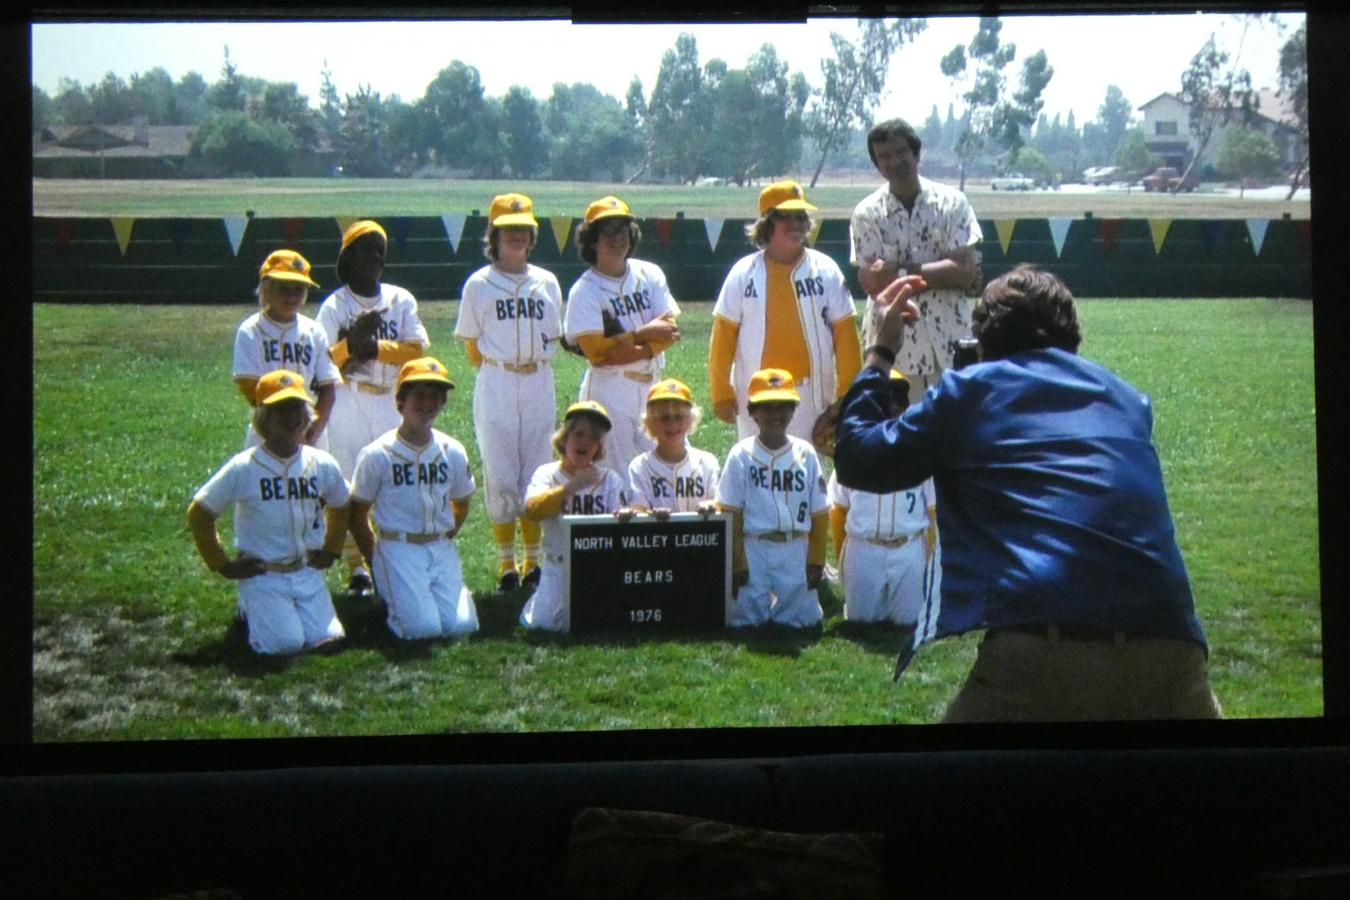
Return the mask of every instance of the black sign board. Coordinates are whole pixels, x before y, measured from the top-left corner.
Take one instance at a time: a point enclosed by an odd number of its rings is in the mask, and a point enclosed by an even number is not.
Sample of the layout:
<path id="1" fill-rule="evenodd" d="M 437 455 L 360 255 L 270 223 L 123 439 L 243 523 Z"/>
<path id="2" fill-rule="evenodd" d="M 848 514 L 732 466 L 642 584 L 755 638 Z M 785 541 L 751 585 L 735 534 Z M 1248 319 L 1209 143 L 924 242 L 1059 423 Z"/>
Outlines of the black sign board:
<path id="1" fill-rule="evenodd" d="M 725 627 L 732 609 L 729 517 L 719 513 L 706 518 L 696 513 L 674 513 L 666 522 L 642 514 L 623 524 L 610 515 L 562 517 L 567 549 L 564 560 L 571 633 L 583 634 L 622 629 L 656 634 L 675 629 Z"/>

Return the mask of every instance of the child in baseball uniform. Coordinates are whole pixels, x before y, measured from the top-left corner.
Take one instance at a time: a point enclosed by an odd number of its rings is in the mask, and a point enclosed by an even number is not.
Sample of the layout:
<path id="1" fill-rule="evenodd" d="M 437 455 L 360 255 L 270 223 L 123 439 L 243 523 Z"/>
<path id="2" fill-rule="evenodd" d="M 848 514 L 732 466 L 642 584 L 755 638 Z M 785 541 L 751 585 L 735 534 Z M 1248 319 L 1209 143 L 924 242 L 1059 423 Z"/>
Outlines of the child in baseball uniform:
<path id="1" fill-rule="evenodd" d="M 431 341 L 419 317 L 415 298 L 407 290 L 381 281 L 388 241 L 384 229 L 372 220 L 360 220 L 349 226 L 343 235 L 335 268 L 342 285 L 322 302 L 317 318 L 329 341 L 331 355 L 341 374 L 328 427 L 329 448 L 348 480 L 353 476 L 357 454 L 368 444 L 402 422 L 394 401 L 395 382 L 402 364 L 423 356 Z M 356 595 L 371 595 L 373 584 L 353 540 L 347 541 L 343 554 L 350 571 L 349 589 Z"/>
<path id="2" fill-rule="evenodd" d="M 790 373 L 779 368 L 755 371 L 748 385 L 748 412 L 759 433 L 739 441 L 730 451 L 719 482 L 717 496 L 719 508 L 733 515 L 733 587 L 737 597 L 731 621 L 733 627 L 762 625 L 770 622 L 796 628 L 818 627 L 824 616 L 816 592 L 823 573 L 828 539 L 828 505 L 825 479 L 817 453 L 810 443 L 787 433 L 800 398 Z"/>
<path id="3" fill-rule="evenodd" d="M 468 356 L 477 371 L 473 402 L 474 425 L 481 454 L 488 515 L 498 553 L 498 590 L 506 591 L 539 583 L 540 524 L 524 516 L 524 496 L 532 474 L 551 458 L 550 441 L 556 419 L 556 396 L 552 359 L 562 332 L 562 294 L 555 275 L 528 262 L 539 231 L 530 197 L 513 192 L 493 198 L 484 244 L 490 264 L 473 273 L 463 286 L 455 335 L 464 341 Z M 515 545 L 518 520 L 525 557 L 518 571 Z"/>
<path id="4" fill-rule="evenodd" d="M 188 511 L 188 522 L 200 555 L 211 570 L 239 583 L 239 606 L 247 623 L 249 645 L 259 654 L 291 654 L 345 637 L 322 572 L 337 559 L 348 524 L 349 489 L 334 459 L 326 452 L 302 443 L 316 416 L 302 376 L 285 369 L 264 374 L 258 381 L 253 422 L 262 442 L 235 455 L 196 493 Z M 232 507 L 238 554 L 232 560 L 221 546 L 214 522 Z"/>
<path id="5" fill-rule="evenodd" d="M 307 386 L 316 396 L 316 417 L 303 441 L 312 446 L 326 447 L 324 432 L 333 406 L 339 373 L 330 356 L 327 336 L 315 320 L 299 313 L 307 298 L 309 288 L 320 287 L 312 278 L 310 263 L 296 251 L 282 249 L 271 253 L 262 264 L 257 292 L 261 309 L 242 321 L 236 333 L 233 354 L 233 379 L 250 407 L 254 407 L 258 381 L 264 374 L 279 369 L 287 369 L 300 374 Z M 246 430 L 245 448 L 257 445 L 262 440 L 250 422 Z"/>
<path id="6" fill-rule="evenodd" d="M 873 622 L 887 621 L 906 626 L 915 626 L 924 607 L 924 572 L 936 533 L 934 492 L 931 479 L 914 488 L 883 495 L 848 488 L 840 485 L 834 473 L 828 483 L 831 531 L 839 556 L 840 580 L 845 599 L 844 617 L 850 621 Z M 887 411 L 897 419 L 909 405 L 909 381 L 899 370 L 891 370 L 892 394 Z"/>
<path id="7" fill-rule="evenodd" d="M 352 532 L 363 555 L 371 564 L 377 593 L 385 602 L 389 630 L 399 638 L 417 639 L 467 635 L 479 629 L 476 609 L 464 579 L 460 557 L 452 540 L 468 516 L 470 499 L 476 488 L 463 445 L 433 427 L 454 386 L 440 361 L 429 357 L 410 361 L 401 367 L 394 394 L 402 423 L 364 448 L 358 456 L 352 490 Z"/>
<path id="8" fill-rule="evenodd" d="M 552 444 L 561 459 L 541 466 L 534 474 L 527 490 L 525 505 L 526 515 L 543 525 L 543 557 L 539 584 L 520 614 L 520 623 L 527 628 L 566 632 L 570 625 L 569 610 L 565 604 L 564 566 L 565 538 L 562 522 L 563 515 L 617 514 L 628 505 L 623 478 L 614 471 L 597 463 L 605 457 L 604 437 L 611 427 L 611 419 L 603 406 L 593 401 L 584 400 L 573 404 L 566 410 L 561 428 L 554 434 Z"/>
<path id="9" fill-rule="evenodd" d="M 617 197 L 607 196 L 589 205 L 576 237 L 580 255 L 590 266 L 570 288 L 563 325 L 568 343 L 578 346 L 589 362 L 579 390 L 579 399 L 596 401 L 607 409 L 614 425 L 605 438 L 606 459 L 617 471 L 625 472 L 633 458 L 655 445 L 643 430 L 642 421 L 648 389 L 663 376 L 664 350 L 680 338 L 676 317 L 681 313 L 659 266 L 632 257 L 642 235 L 629 206 Z"/>
<path id="10" fill-rule="evenodd" d="M 667 518 L 671 512 L 712 512 L 715 508 L 720 466 L 714 454 L 692 447 L 688 438 L 701 419 L 701 410 L 693 402 L 691 388 L 676 379 L 664 379 L 652 387 L 648 394 L 643 422 L 646 433 L 657 444 L 652 450 L 639 454 L 629 466 L 629 504 L 636 512 L 650 512 L 658 518 Z"/>

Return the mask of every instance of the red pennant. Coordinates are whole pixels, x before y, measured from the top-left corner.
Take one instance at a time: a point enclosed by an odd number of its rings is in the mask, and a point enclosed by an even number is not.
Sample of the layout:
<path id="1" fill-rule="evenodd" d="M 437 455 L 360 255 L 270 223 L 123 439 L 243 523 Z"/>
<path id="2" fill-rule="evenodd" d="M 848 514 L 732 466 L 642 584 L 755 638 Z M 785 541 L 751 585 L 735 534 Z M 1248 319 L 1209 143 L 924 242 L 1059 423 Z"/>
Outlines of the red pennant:
<path id="1" fill-rule="evenodd" d="M 1121 222 L 1121 219 L 1102 219 L 1100 229 L 1101 237 L 1105 251 L 1108 256 L 1113 254 Z"/>
<path id="2" fill-rule="evenodd" d="M 69 245 L 73 237 L 74 225 L 74 221 L 70 219 L 61 219 L 56 221 L 55 230 L 55 235 L 58 246 L 63 248 Z"/>
<path id="3" fill-rule="evenodd" d="M 675 223 L 673 219 L 656 219 L 654 223 L 658 240 L 660 244 L 664 246 L 669 244 L 671 240 Z"/>
<path id="4" fill-rule="evenodd" d="M 289 248 L 298 250 L 299 246 L 299 238 L 304 219 L 300 218 L 288 218 L 283 220 L 283 229 L 286 240 L 286 243 Z"/>
<path id="5" fill-rule="evenodd" d="M 1303 242 L 1305 249 L 1311 251 L 1312 229 L 1311 221 L 1306 219 L 1298 221 L 1298 230 Z"/>

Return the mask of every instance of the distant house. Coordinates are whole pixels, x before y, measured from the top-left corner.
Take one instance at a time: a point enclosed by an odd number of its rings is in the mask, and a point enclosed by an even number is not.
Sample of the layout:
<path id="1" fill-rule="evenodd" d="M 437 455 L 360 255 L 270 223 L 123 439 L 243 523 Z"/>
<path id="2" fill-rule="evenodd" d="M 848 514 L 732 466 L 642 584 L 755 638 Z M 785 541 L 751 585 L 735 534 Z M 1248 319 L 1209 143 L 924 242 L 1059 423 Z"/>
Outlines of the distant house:
<path id="1" fill-rule="evenodd" d="M 1146 144 L 1150 152 L 1161 159 L 1161 165 L 1184 170 L 1195 156 L 1196 141 L 1190 130 L 1189 105 L 1172 93 L 1163 93 L 1137 108 L 1143 112 Z M 1264 133 L 1271 138 L 1279 152 L 1285 169 L 1292 170 L 1306 151 L 1298 134 L 1297 123 L 1289 101 L 1270 88 L 1258 91 L 1258 107 L 1250 126 Z M 1200 160 L 1202 166 L 1214 164 L 1223 145 L 1227 129 L 1242 127 L 1241 121 L 1217 128 Z"/>

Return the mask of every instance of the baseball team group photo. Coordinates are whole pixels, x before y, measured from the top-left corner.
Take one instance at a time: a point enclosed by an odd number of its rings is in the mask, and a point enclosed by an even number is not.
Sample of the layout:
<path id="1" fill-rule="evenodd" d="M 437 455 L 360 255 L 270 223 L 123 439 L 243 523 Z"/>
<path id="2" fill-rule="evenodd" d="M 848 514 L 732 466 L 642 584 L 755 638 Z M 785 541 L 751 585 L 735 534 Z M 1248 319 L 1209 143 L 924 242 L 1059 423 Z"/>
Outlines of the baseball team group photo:
<path id="1" fill-rule="evenodd" d="M 869 171 L 856 187 L 822 189 L 798 172 L 714 187 L 709 244 L 739 247 L 708 279 L 692 279 L 665 210 L 642 209 L 645 193 L 623 182 L 575 182 L 562 208 L 555 185 L 523 179 L 461 182 L 482 192 L 459 243 L 481 259 L 462 279 L 428 295 L 390 279 L 413 270 L 404 215 L 332 202 L 332 238 L 249 243 L 252 291 L 235 302 L 34 303 L 34 737 L 46 741 L 995 722 L 1296 717 L 1321 715 L 1321 646 L 1311 301 L 1292 279 L 1287 293 L 1197 296 L 1175 281 L 1188 263 L 1134 271 L 1108 258 L 1117 226 L 1074 223 L 1092 251 L 1072 256 L 1049 218 L 1054 258 L 1015 253 L 1035 205 L 1010 217 L 991 187 L 930 177 L 922 127 L 878 112 L 861 129 Z M 1160 205 L 1145 213 L 1157 257 L 1186 207 Z M 192 297 L 199 272 L 167 266 L 155 289 Z M 1205 223 L 1189 253 L 1209 254 L 1223 228 Z M 1121 281 L 1119 294 L 1100 292 L 1096 260 Z M 677 290 L 706 280 L 706 296 Z"/>

